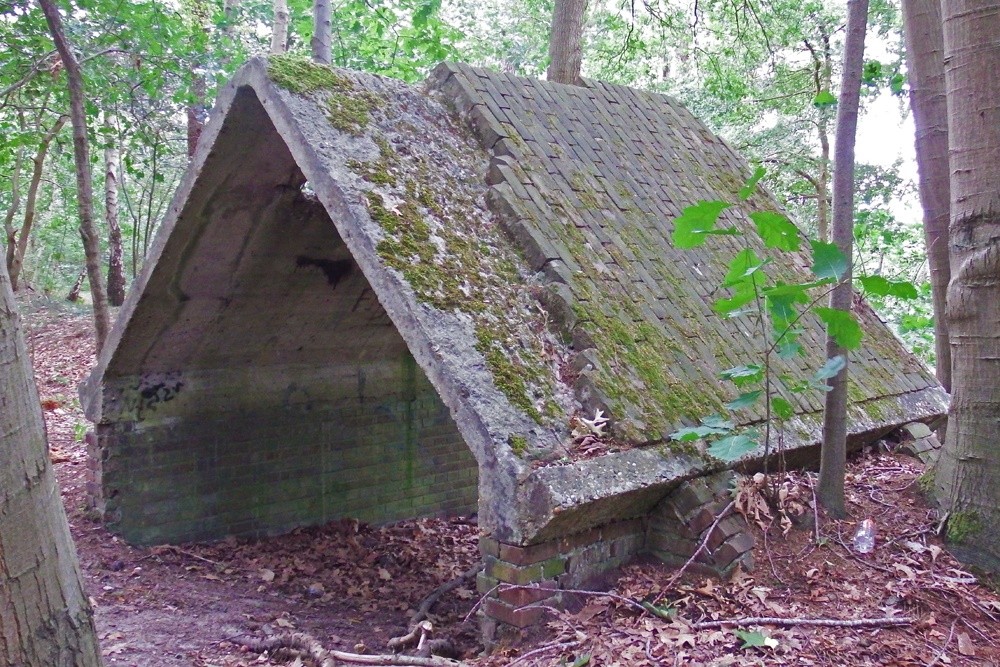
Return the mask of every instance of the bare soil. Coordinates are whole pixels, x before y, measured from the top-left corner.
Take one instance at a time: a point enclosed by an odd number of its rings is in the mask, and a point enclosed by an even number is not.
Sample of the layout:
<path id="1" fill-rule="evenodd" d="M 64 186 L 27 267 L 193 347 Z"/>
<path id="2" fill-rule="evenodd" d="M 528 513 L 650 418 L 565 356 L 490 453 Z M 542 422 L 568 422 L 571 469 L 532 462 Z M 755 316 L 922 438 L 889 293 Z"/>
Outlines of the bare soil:
<path id="1" fill-rule="evenodd" d="M 484 658 L 474 611 L 478 598 L 472 584 L 458 587 L 433 607 L 434 636 L 450 639 L 459 660 L 484 665 L 1000 665 L 1000 598 L 948 554 L 934 531 L 937 516 L 919 490 L 920 463 L 892 453 L 870 451 L 850 462 L 847 482 L 850 519 L 830 521 L 814 510 L 811 490 L 815 475 L 796 471 L 773 481 L 784 490 L 780 507 L 769 506 L 748 487 L 739 495 L 757 535 L 756 568 L 721 581 L 689 572 L 669 587 L 672 571 L 659 563 L 641 562 L 624 567 L 610 588 L 615 597 L 599 593 L 574 593 L 570 611 L 550 610 L 550 622 L 523 642 L 499 644 Z M 51 451 L 89 594 L 94 601 L 99 634 L 107 665 L 221 667 L 308 664 L 308 659 L 247 650 L 244 639 L 275 632 L 306 631 L 330 649 L 385 654 L 387 640 L 406 631 L 411 613 L 428 593 L 472 566 L 478 557 L 476 517 L 409 521 L 381 528 L 346 520 L 269 539 L 151 547 L 131 547 L 106 530 L 85 507 L 85 421 L 75 391 L 93 362 L 92 326 L 86 314 L 64 307 L 22 301 L 26 332 L 42 400 Z M 906 617 L 914 621 L 903 627 L 829 627 L 799 624 L 783 627 L 748 621 L 733 627 L 696 629 L 697 622 L 754 617 L 851 620 L 865 618 Z M 852 533 L 863 518 L 871 518 L 879 530 L 875 552 L 861 555 L 851 549 Z M 635 607 L 641 601 L 651 602 L 669 618 L 661 618 Z"/>

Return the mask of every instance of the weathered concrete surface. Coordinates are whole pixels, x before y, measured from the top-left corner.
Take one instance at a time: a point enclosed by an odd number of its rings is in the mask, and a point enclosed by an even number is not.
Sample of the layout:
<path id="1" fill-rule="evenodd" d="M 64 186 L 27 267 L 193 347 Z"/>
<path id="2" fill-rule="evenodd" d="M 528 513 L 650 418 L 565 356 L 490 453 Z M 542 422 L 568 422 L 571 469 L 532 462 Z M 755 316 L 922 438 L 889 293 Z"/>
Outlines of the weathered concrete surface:
<path id="1" fill-rule="evenodd" d="M 228 532 L 268 532 L 349 513 L 382 520 L 468 507 L 467 488 L 477 470 L 480 523 L 493 538 L 508 544 L 534 544 L 642 515 L 682 481 L 720 468 L 719 461 L 673 451 L 661 438 L 672 428 L 707 415 L 730 396 L 716 373 L 759 352 L 751 332 L 711 315 L 711 302 L 729 253 L 675 251 L 668 242 L 672 216 L 698 199 L 728 199 L 743 181 L 746 163 L 673 100 L 603 84 L 571 88 L 455 66 L 441 66 L 426 90 L 368 75 L 278 60 L 249 62 L 220 95 L 202 142 L 82 396 L 88 417 L 97 424 L 95 472 L 109 519 L 142 541 L 213 537 Z M 945 396 L 931 376 L 866 309 L 861 312 L 867 344 L 856 356 L 851 432 L 857 442 L 909 421 L 934 419 L 943 413 Z M 557 459 L 568 443 L 570 417 L 591 416 L 596 408 L 609 410 L 615 435 L 640 447 L 577 463 Z M 815 397 L 794 396 L 798 416 L 785 428 L 786 457 L 811 458 L 819 435 Z M 780 269 L 785 279 L 799 278 L 806 260 L 798 255 Z M 809 347 L 823 336 L 819 323 L 809 319 L 803 339 Z M 800 373 L 819 364 L 809 357 L 784 370 Z M 748 206 L 776 209 L 773 200 L 761 193 Z M 730 223 L 746 226 L 745 210 L 733 207 Z M 347 460 L 371 463 L 361 475 Z"/>

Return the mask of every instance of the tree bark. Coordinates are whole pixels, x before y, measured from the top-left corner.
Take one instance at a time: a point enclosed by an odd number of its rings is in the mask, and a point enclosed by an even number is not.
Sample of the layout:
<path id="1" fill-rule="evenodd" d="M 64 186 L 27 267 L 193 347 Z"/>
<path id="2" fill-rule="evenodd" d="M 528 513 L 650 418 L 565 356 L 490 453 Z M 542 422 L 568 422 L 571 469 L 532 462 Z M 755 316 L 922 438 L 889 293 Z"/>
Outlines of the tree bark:
<path id="1" fill-rule="evenodd" d="M 550 63 L 547 72 L 547 80 L 555 82 L 574 85 L 581 85 L 582 51 L 582 43 L 587 5 L 587 0 L 555 0 L 551 28 L 549 48 Z"/>
<path id="2" fill-rule="evenodd" d="M 11 193 L 11 202 L 4 219 L 4 230 L 6 243 L 5 256 L 5 265 L 9 272 L 15 257 L 17 238 L 17 230 L 14 226 L 13 221 L 20 209 L 21 203 L 20 182 L 21 172 L 23 167 L 25 147 L 19 144 L 16 154 L 10 183 Z"/>
<path id="3" fill-rule="evenodd" d="M 32 174 L 25 200 L 25 209 L 20 231 L 17 236 L 13 250 L 8 246 L 8 261 L 7 266 L 13 291 L 18 289 L 20 277 L 35 216 L 38 192 L 44 171 L 44 163 L 52 141 L 62 129 L 68 119 L 61 115 L 54 125 L 43 137 L 33 158 L 33 167 Z"/>
<path id="4" fill-rule="evenodd" d="M 945 445 L 942 449 L 935 478 L 936 494 L 948 516 L 948 536 L 958 557 L 994 571 L 1000 571 L 1000 431 L 1000 304 L 1000 153 L 1000 107 L 992 90 L 994 78 L 1000 69 L 1000 0 L 946 0 L 942 1 L 944 58 L 950 155 L 950 202 L 951 218 L 949 234 L 951 278 L 947 294 L 948 330 L 952 355 L 952 397 Z"/>
<path id="5" fill-rule="evenodd" d="M 831 292 L 830 307 L 846 311 L 851 311 L 853 298 L 851 265 L 853 252 L 855 146 L 868 9 L 868 0 L 848 0 L 848 12 L 843 75 L 837 111 L 837 126 L 834 150 L 834 164 L 833 241 L 847 258 L 847 272 Z M 848 363 L 844 367 L 829 383 L 832 389 L 826 394 L 820 472 L 817 493 L 820 502 L 833 517 L 845 517 L 844 479 L 846 459 Z M 846 361 L 849 353 L 828 334 L 827 341 L 827 358 L 843 355 Z"/>
<path id="6" fill-rule="evenodd" d="M 117 307 L 123 304 L 125 296 L 125 280 L 123 260 L 123 242 L 119 219 L 118 192 L 118 181 L 116 171 L 118 159 L 118 150 L 110 147 L 105 149 L 105 217 L 108 228 L 109 248 L 107 290 L 110 304 Z"/>
<path id="7" fill-rule="evenodd" d="M 902 5 L 910 97 L 915 129 L 915 143 L 919 180 L 919 191 L 924 217 L 924 232 L 932 292 L 935 338 L 936 376 L 946 390 L 951 392 L 951 356 L 946 315 L 947 288 L 951 276 L 948 243 L 948 229 L 950 221 L 950 177 L 948 147 L 948 112 L 945 85 L 941 4 L 936 0 L 906 0 Z"/>
<path id="8" fill-rule="evenodd" d="M 289 16 L 287 0 L 273 0 L 273 14 L 274 14 L 270 49 L 270 53 L 276 55 L 285 53 L 287 50 Z"/>
<path id="9" fill-rule="evenodd" d="M 82 75 L 77 61 L 63 31 L 61 18 L 53 0 L 39 0 L 55 44 L 66 71 L 70 95 L 71 119 L 73 131 L 77 186 L 77 196 L 80 219 L 80 230 L 86 258 L 86 265 L 94 311 L 97 355 L 99 355 L 110 330 L 110 317 L 100 257 L 100 239 L 94 219 L 93 190 Z"/>
<path id="10" fill-rule="evenodd" d="M 332 10 L 330 0 L 314 0 L 313 6 L 314 22 L 314 29 L 311 44 L 313 61 L 323 64 L 330 65 L 332 61 Z"/>
<path id="11" fill-rule="evenodd" d="M 0 624 L 0 663 L 7 665 L 94 667 L 101 663 L 89 600 L 81 584 L 78 562 L 46 446 L 44 426 L 38 397 L 6 267 L 0 264 L 0 444 Z"/>

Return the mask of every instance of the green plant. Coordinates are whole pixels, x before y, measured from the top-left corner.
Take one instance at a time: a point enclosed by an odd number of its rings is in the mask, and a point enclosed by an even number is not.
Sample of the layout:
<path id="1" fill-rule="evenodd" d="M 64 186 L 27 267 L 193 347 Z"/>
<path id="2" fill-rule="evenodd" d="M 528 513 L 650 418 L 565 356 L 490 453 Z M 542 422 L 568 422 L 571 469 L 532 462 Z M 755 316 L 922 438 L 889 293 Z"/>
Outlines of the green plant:
<path id="1" fill-rule="evenodd" d="M 756 449 L 763 440 L 765 463 L 771 452 L 772 422 L 780 428 L 795 413 L 790 396 L 809 391 L 829 391 L 827 380 L 837 375 L 846 365 L 846 359 L 839 355 L 829 359 L 808 377 L 796 377 L 775 371 L 774 358 L 788 359 L 805 354 L 800 339 L 800 322 L 809 312 L 818 317 L 838 344 L 849 350 L 859 347 L 863 333 L 853 313 L 819 305 L 833 287 L 844 278 L 848 268 L 846 256 L 833 244 L 814 240 L 809 242 L 811 253 L 810 280 L 790 284 L 769 275 L 771 257 L 760 257 L 756 251 L 760 246 L 772 252 L 798 253 L 803 241 L 800 231 L 784 214 L 770 211 L 753 211 L 749 215 L 757 234 L 757 239 L 748 238 L 744 247 L 729 261 L 728 270 L 719 287 L 728 293 L 715 301 L 713 308 L 719 316 L 727 318 L 750 318 L 755 333 L 765 342 L 761 358 L 722 371 L 718 377 L 733 384 L 740 394 L 724 406 L 730 413 L 745 410 L 763 401 L 764 417 L 762 428 L 738 428 L 731 419 L 717 414 L 703 418 L 699 425 L 681 429 L 671 434 L 671 439 L 686 442 L 702 439 L 709 441 L 708 454 L 723 461 L 733 461 Z M 678 248 L 692 249 L 702 245 L 713 235 L 745 237 L 744 231 L 735 227 L 717 228 L 720 216 L 734 204 L 722 201 L 702 201 L 685 209 L 674 222 L 673 242 Z M 916 289 L 909 283 L 891 281 L 879 276 L 863 276 L 857 280 L 866 293 L 904 298 L 916 296 Z M 741 201 L 749 199 L 766 170 L 759 166 L 738 193 Z"/>

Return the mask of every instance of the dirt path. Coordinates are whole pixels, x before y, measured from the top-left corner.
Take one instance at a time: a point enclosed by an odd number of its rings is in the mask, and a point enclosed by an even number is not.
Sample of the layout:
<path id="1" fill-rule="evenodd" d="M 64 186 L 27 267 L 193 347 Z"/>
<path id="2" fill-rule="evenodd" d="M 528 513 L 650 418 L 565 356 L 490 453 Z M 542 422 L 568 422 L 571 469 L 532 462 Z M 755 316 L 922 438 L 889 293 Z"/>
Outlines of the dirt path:
<path id="1" fill-rule="evenodd" d="M 821 545 L 813 537 L 810 476 L 795 473 L 782 480 L 788 491 L 785 512 L 795 525 L 784 535 L 778 513 L 759 522 L 770 529 L 766 541 L 758 530 L 755 571 L 722 581 L 686 576 L 674 589 L 662 589 L 671 573 L 659 564 L 635 564 L 624 569 L 614 591 L 636 600 L 653 600 L 677 612 L 678 621 L 659 620 L 606 597 L 582 597 L 525 647 L 503 647 L 483 664 L 560 665 L 590 657 L 589 665 L 1000 665 L 1000 598 L 977 583 L 946 553 L 932 531 L 934 516 L 919 492 L 920 464 L 896 455 L 871 454 L 851 463 L 847 482 L 852 521 L 823 521 Z M 247 652 L 237 638 L 263 630 L 306 630 L 331 649 L 383 652 L 387 639 L 403 632 L 410 612 L 428 592 L 471 566 L 478 557 L 475 520 L 413 521 L 379 529 L 346 520 L 268 540 L 145 548 L 130 547 L 104 529 L 85 508 L 85 424 L 75 389 L 89 370 L 93 353 L 90 321 L 80 312 L 27 305 L 28 338 L 45 413 L 51 450 L 90 597 L 95 601 L 99 633 L 107 664 L 141 667 L 223 667 L 294 664 L 290 659 Z M 913 616 L 917 624 L 903 628 L 748 627 L 742 641 L 733 628 L 695 631 L 689 625 L 696 620 L 765 616 L 845 619 L 888 615 Z M 442 600 L 433 621 L 456 646 L 459 657 L 472 662 L 480 650 L 476 624 L 461 622 L 477 600 L 473 588 L 464 586 Z M 856 556 L 846 547 L 858 519 L 872 517 L 879 528 L 879 548 L 870 556 Z"/>

